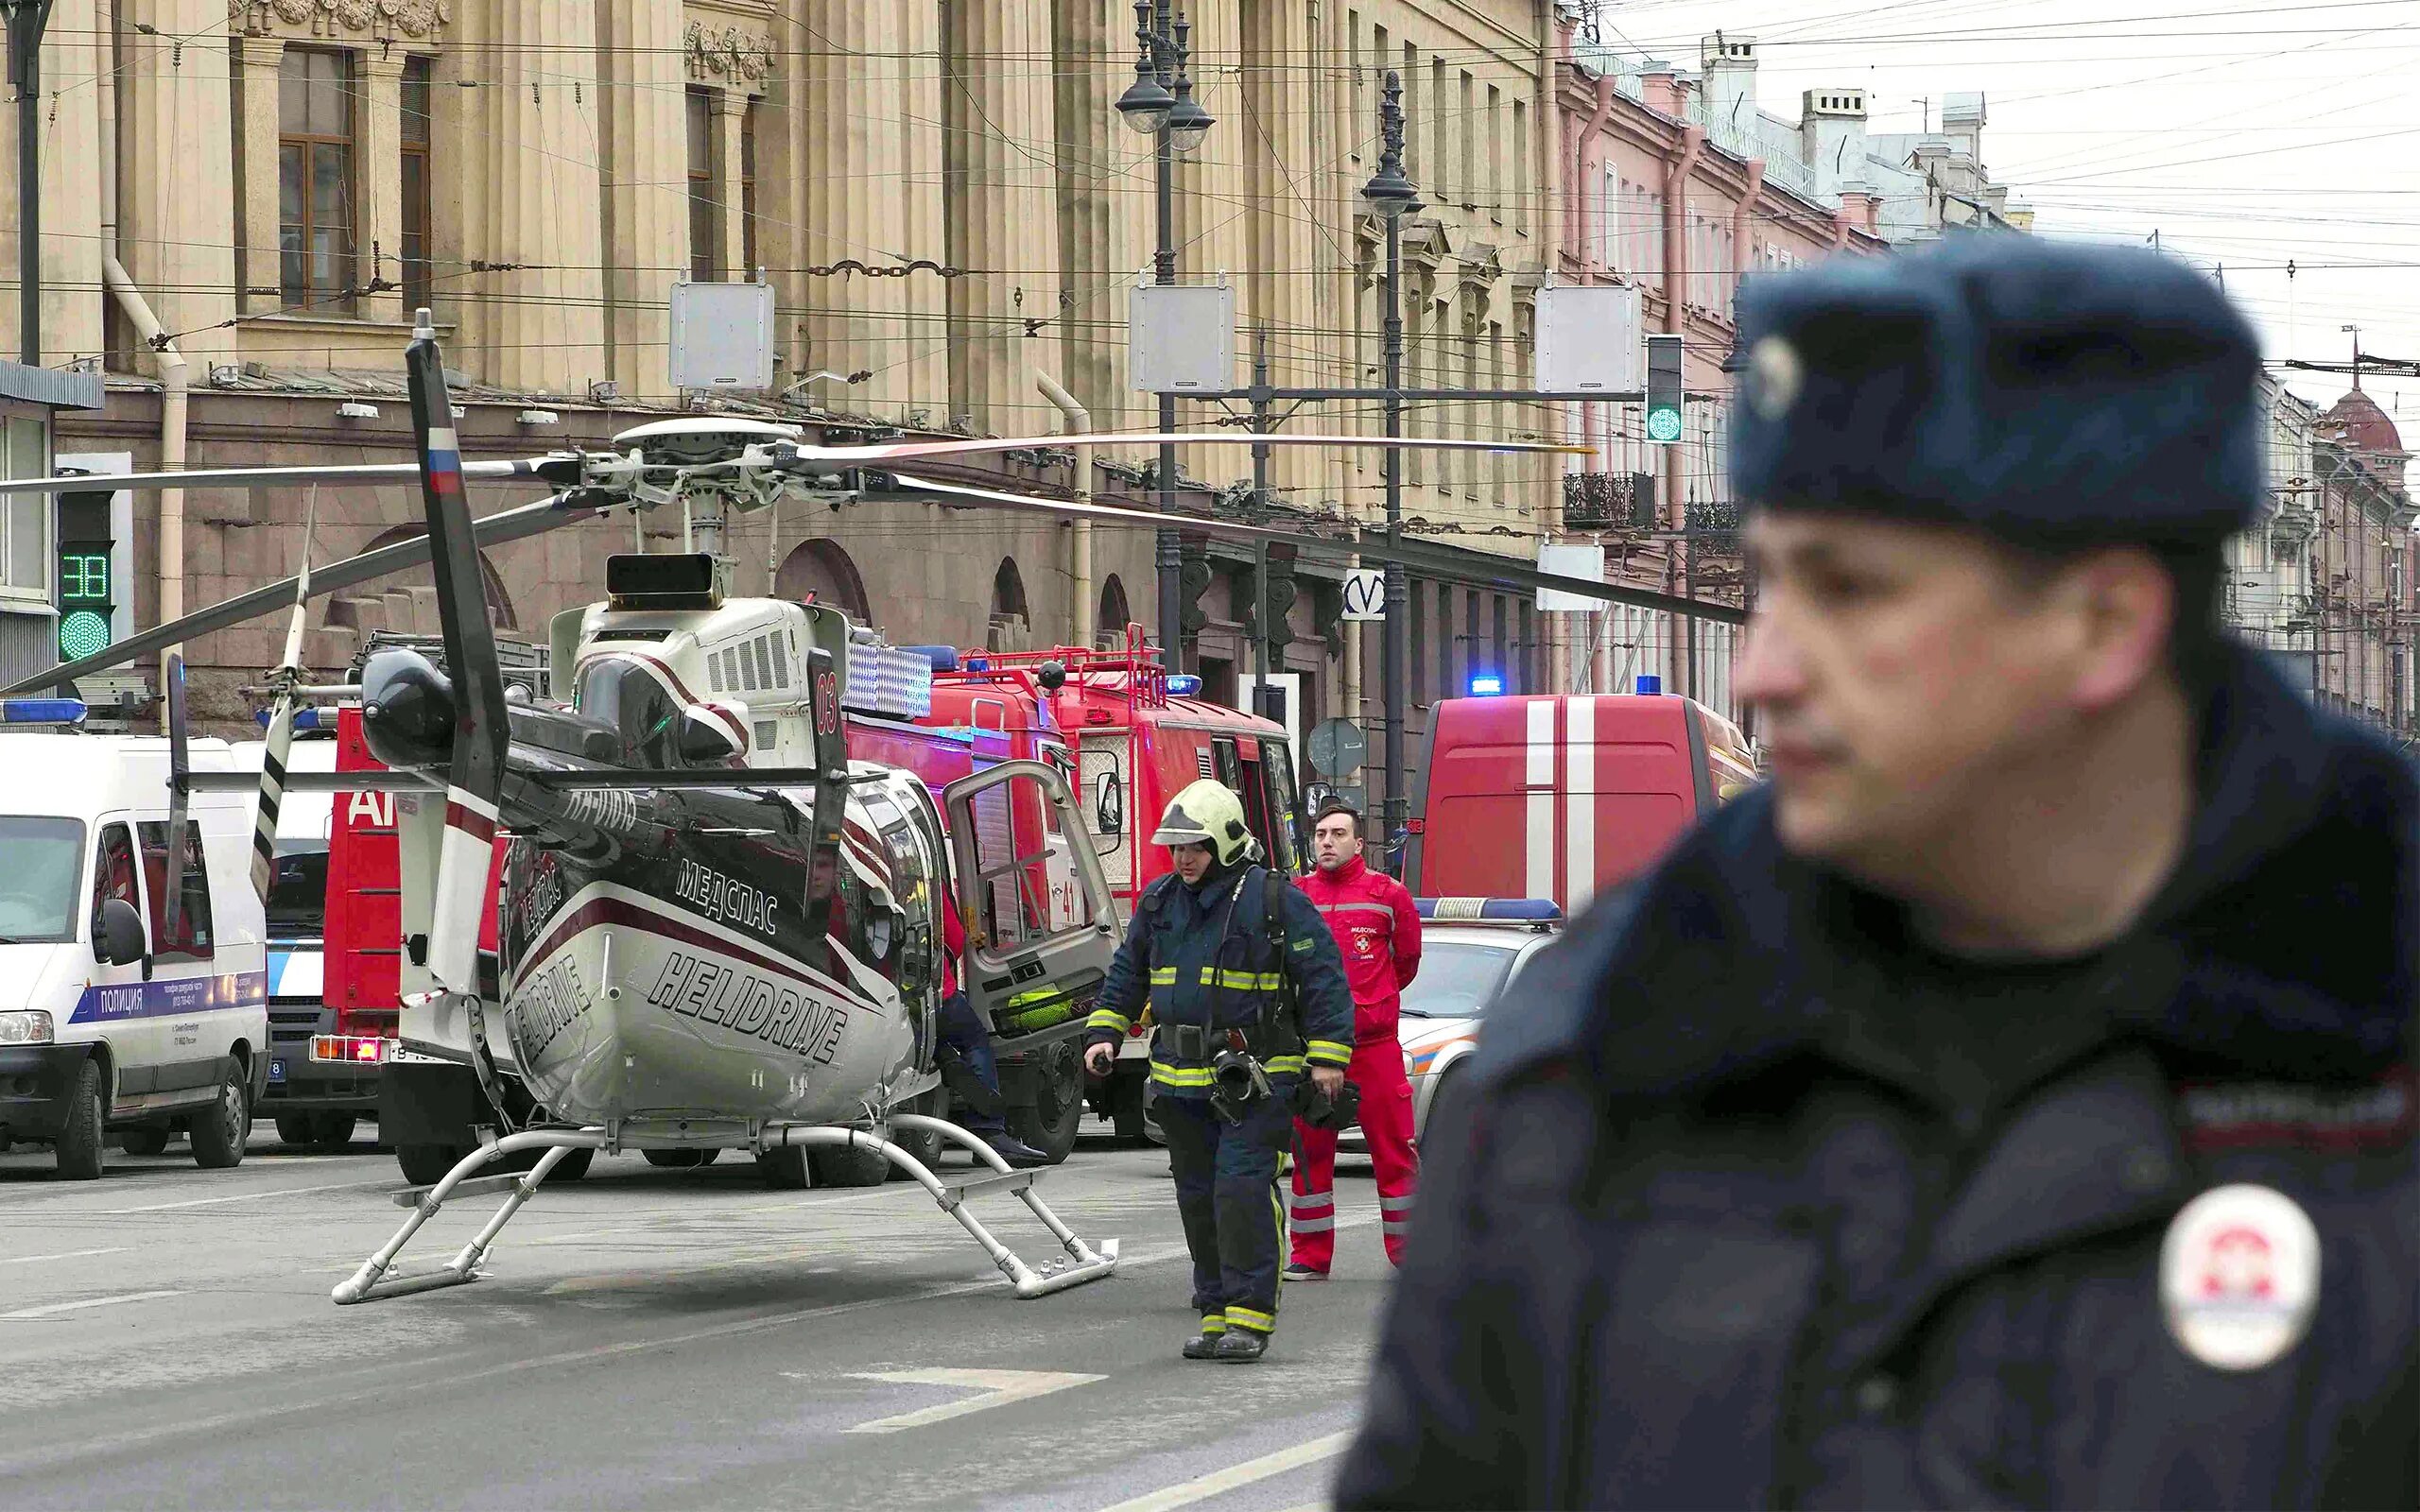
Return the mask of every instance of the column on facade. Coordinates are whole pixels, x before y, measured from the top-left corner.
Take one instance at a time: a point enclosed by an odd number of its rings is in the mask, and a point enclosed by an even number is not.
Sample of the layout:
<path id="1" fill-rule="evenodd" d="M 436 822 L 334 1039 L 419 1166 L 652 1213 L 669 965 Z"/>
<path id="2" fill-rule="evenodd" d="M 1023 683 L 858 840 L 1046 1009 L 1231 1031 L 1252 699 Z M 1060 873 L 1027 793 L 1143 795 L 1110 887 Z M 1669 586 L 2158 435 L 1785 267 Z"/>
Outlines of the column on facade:
<path id="1" fill-rule="evenodd" d="M 1311 55 L 1314 42 L 1305 8 L 1292 0 L 1254 0 L 1242 10 L 1240 40 L 1245 71 L 1243 90 L 1228 93 L 1241 103 L 1234 127 L 1251 215 L 1253 307 L 1255 321 L 1270 327 L 1271 381 L 1288 387 L 1316 383 L 1317 371 L 1306 356 L 1326 341 L 1311 329 L 1326 323 L 1312 315 L 1313 273 L 1321 260 L 1308 165 L 1317 161 L 1311 143 L 1312 98 L 1299 61 Z M 1298 449 L 1272 455 L 1270 475 L 1280 490 L 1318 490 L 1320 462 Z"/>
<path id="2" fill-rule="evenodd" d="M 94 175 L 116 170 L 98 136 L 97 79 L 107 73 L 107 51 L 95 30 L 94 0 L 57 0 L 41 51 L 43 89 L 40 265 L 42 360 L 45 365 L 101 351 L 104 339 L 99 196 L 95 192 Z M 0 320 L 9 357 L 21 356 L 23 342 L 17 325 L 20 304 L 16 285 L 22 263 L 17 238 L 18 210 L 14 194 L 0 195 L 0 285 L 7 287 Z M 15 111 L 0 112 L 0 162 L 16 163 Z"/>
<path id="3" fill-rule="evenodd" d="M 1118 174 L 1120 154 L 1132 150 L 1121 138 L 1141 141 L 1115 113 L 1114 101 L 1130 75 L 1131 35 L 1111 24 L 1112 9 L 1098 5 L 1049 7 L 1055 228 L 1063 285 L 1074 299 L 1053 329 L 1061 380 L 1090 414 L 1097 428 L 1115 428 L 1123 407 L 1120 328 L 1124 277 L 1132 271 L 1112 262 L 1114 204 L 1137 180 Z"/>
<path id="4" fill-rule="evenodd" d="M 250 35 L 237 39 L 234 49 L 233 107 L 241 127 L 235 138 L 236 246 L 239 301 L 246 313 L 270 312 L 281 308 L 280 76 L 286 43 L 280 37 Z"/>
<path id="5" fill-rule="evenodd" d="M 747 197 L 742 182 L 746 158 L 747 113 L 754 98 L 735 80 L 715 92 L 713 114 L 717 186 L 721 200 L 717 223 L 722 245 L 719 260 L 727 280 L 743 282 L 753 279 L 755 270 L 749 263 L 746 232 Z"/>
<path id="6" fill-rule="evenodd" d="M 1055 223 L 1047 204 L 1053 171 L 1049 158 L 1031 145 L 1050 141 L 1049 48 L 1046 8 L 1022 4 L 950 5 L 944 9 L 944 151 L 950 263 L 969 272 L 950 282 L 951 409 L 977 429 L 1011 435 L 1030 427 L 1034 405 L 1023 321 L 1058 318 Z"/>
<path id="7" fill-rule="evenodd" d="M 586 382 L 605 376 L 601 141 L 596 129 L 598 12 L 586 7 L 516 5 L 487 7 L 494 45 L 480 56 L 494 86 L 483 90 L 489 177 L 485 212 L 490 259 L 510 268 L 473 276 L 472 288 L 495 312 L 485 359 L 490 381 L 504 387 L 557 393 L 584 392 Z"/>
<path id="8" fill-rule="evenodd" d="M 138 144 L 185 143 L 190 151 L 131 151 L 123 156 L 119 196 L 120 243 L 130 275 L 150 301 L 164 329 L 180 333 L 180 349 L 199 373 L 207 360 L 233 352 L 236 335 L 223 324 L 236 314 L 234 255 L 228 231 L 234 218 L 230 50 L 178 40 L 225 32 L 225 0 L 126 0 L 120 9 L 120 127 L 124 140 Z"/>
<path id="9" fill-rule="evenodd" d="M 781 175 L 798 196 L 796 266 L 832 267 L 850 260 L 878 267 L 899 257 L 950 261 L 941 244 L 915 228 L 917 185 L 938 178 L 940 163 L 918 159 L 913 132 L 915 75 L 933 68 L 930 53 L 915 54 L 908 35 L 919 13 L 929 23 L 932 6 L 869 6 L 850 0 L 806 0 L 802 35 L 821 40 L 796 60 L 799 79 L 786 134 L 798 169 Z M 910 353 L 939 341 L 941 332 L 908 317 L 912 302 L 936 284 L 929 273 L 896 279 L 798 273 L 779 277 L 790 301 L 804 310 L 800 372 L 873 373 L 860 386 L 826 380 L 807 390 L 814 401 L 838 409 L 867 410 L 902 404 L 912 395 Z"/>
<path id="10" fill-rule="evenodd" d="M 686 74 L 682 61 L 682 9 L 677 0 L 619 0 L 599 9 L 601 79 L 596 106 L 604 160 L 599 205 L 603 242 L 612 250 L 603 293 L 605 335 L 611 354 L 607 372 L 628 397 L 653 396 L 668 393 L 669 297 L 675 279 L 687 267 Z"/>
<path id="11" fill-rule="evenodd" d="M 401 176 L 402 81 L 407 56 L 399 49 L 372 48 L 356 55 L 357 101 L 356 183 L 360 192 L 360 218 L 357 230 L 357 284 L 366 286 L 372 282 L 401 283 L 404 215 Z M 399 287 L 363 296 L 357 308 L 364 318 L 390 321 L 406 318 Z"/>

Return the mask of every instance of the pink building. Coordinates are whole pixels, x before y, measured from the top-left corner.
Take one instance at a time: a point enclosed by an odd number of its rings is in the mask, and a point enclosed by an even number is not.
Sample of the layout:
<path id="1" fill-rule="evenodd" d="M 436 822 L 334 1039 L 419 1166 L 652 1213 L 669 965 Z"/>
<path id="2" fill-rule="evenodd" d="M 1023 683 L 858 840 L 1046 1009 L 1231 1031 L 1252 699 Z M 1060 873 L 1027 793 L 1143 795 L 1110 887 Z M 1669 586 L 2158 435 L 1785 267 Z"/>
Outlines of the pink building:
<path id="1" fill-rule="evenodd" d="M 1708 37 L 1695 76 L 1654 62 L 1625 70 L 1597 50 L 1575 46 L 1576 24 L 1559 26 L 1556 87 L 1561 128 L 1559 282 L 1638 285 L 1648 330 L 1683 334 L 1687 394 L 1727 396 L 1735 296 L 1741 276 L 1799 266 L 1836 252 L 1884 250 L 1876 195 L 1868 174 L 1862 91 L 1808 91 L 1800 123 L 1785 124 L 1756 110 L 1753 39 Z M 1640 405 L 1582 404 L 1576 427 L 1598 455 L 1566 488 L 1562 540 L 1603 543 L 1609 577 L 1739 602 L 1741 577 L 1725 474 L 1726 399 L 1685 404 L 1682 444 L 1646 443 Z M 1732 631 L 1647 611 L 1609 609 L 1564 662 L 1570 679 L 1599 691 L 1627 691 L 1643 672 L 1736 716 L 1728 688 Z"/>

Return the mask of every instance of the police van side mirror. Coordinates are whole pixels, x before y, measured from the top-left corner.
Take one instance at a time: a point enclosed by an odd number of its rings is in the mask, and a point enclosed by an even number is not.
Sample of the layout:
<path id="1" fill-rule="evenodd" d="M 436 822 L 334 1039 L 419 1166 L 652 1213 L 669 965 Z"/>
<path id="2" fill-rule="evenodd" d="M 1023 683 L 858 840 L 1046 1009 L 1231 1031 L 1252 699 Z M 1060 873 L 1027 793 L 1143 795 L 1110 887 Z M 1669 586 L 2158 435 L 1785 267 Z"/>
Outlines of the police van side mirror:
<path id="1" fill-rule="evenodd" d="M 130 964 L 143 959 L 147 954 L 147 941 L 143 922 L 135 907 L 125 900 L 112 897 L 104 900 L 95 917 L 95 952 L 96 959 L 104 964 L 116 965 Z"/>

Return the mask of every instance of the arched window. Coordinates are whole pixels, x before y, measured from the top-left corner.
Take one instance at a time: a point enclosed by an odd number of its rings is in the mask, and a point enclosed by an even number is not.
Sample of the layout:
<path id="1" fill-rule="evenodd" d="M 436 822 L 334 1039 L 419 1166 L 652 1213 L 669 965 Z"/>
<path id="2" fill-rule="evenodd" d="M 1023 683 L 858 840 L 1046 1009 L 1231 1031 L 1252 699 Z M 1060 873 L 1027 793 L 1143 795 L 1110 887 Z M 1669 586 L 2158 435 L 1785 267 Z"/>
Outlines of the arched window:
<path id="1" fill-rule="evenodd" d="M 1127 627 L 1132 617 L 1126 593 L 1119 576 L 1114 573 L 1106 577 L 1101 586 L 1095 632 L 1097 645 L 1123 645 Z"/>
<path id="2" fill-rule="evenodd" d="M 1031 620 L 1021 575 L 1012 558 L 1004 557 L 996 571 L 986 644 L 986 648 L 994 651 L 1014 651 L 1028 649 Z"/>
<path id="3" fill-rule="evenodd" d="M 491 626 L 500 629 L 514 629 L 518 620 L 504 580 L 483 550 L 478 558 Z M 433 583 L 433 572 L 424 566 L 399 573 L 379 581 L 386 592 Z M 421 524 L 396 526 L 380 534 L 362 549 L 364 553 L 425 535 L 425 528 Z M 390 611 L 387 628 L 405 631 L 433 633 L 440 629 L 433 602 L 425 611 L 426 623 L 400 623 Z M 338 623 L 332 614 L 330 623 Z"/>
<path id="4" fill-rule="evenodd" d="M 840 609 L 859 624 L 872 624 L 870 606 L 860 576 L 847 552 L 829 540 L 818 539 L 803 542 L 786 556 L 776 576 L 775 597 L 804 602 L 812 594 L 814 602 Z"/>

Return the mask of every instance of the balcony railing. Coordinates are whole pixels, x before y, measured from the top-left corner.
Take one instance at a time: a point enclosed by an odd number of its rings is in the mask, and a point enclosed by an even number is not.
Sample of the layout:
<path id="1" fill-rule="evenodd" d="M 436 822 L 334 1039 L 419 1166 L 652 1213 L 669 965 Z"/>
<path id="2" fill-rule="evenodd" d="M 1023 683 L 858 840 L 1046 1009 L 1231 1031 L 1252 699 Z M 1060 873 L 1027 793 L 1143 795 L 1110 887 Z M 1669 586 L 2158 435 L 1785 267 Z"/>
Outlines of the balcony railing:
<path id="1" fill-rule="evenodd" d="M 1564 479 L 1564 516 L 1566 526 L 1573 529 L 1651 530 L 1656 527 L 1654 477 L 1651 473 L 1592 472 L 1567 473 Z"/>

